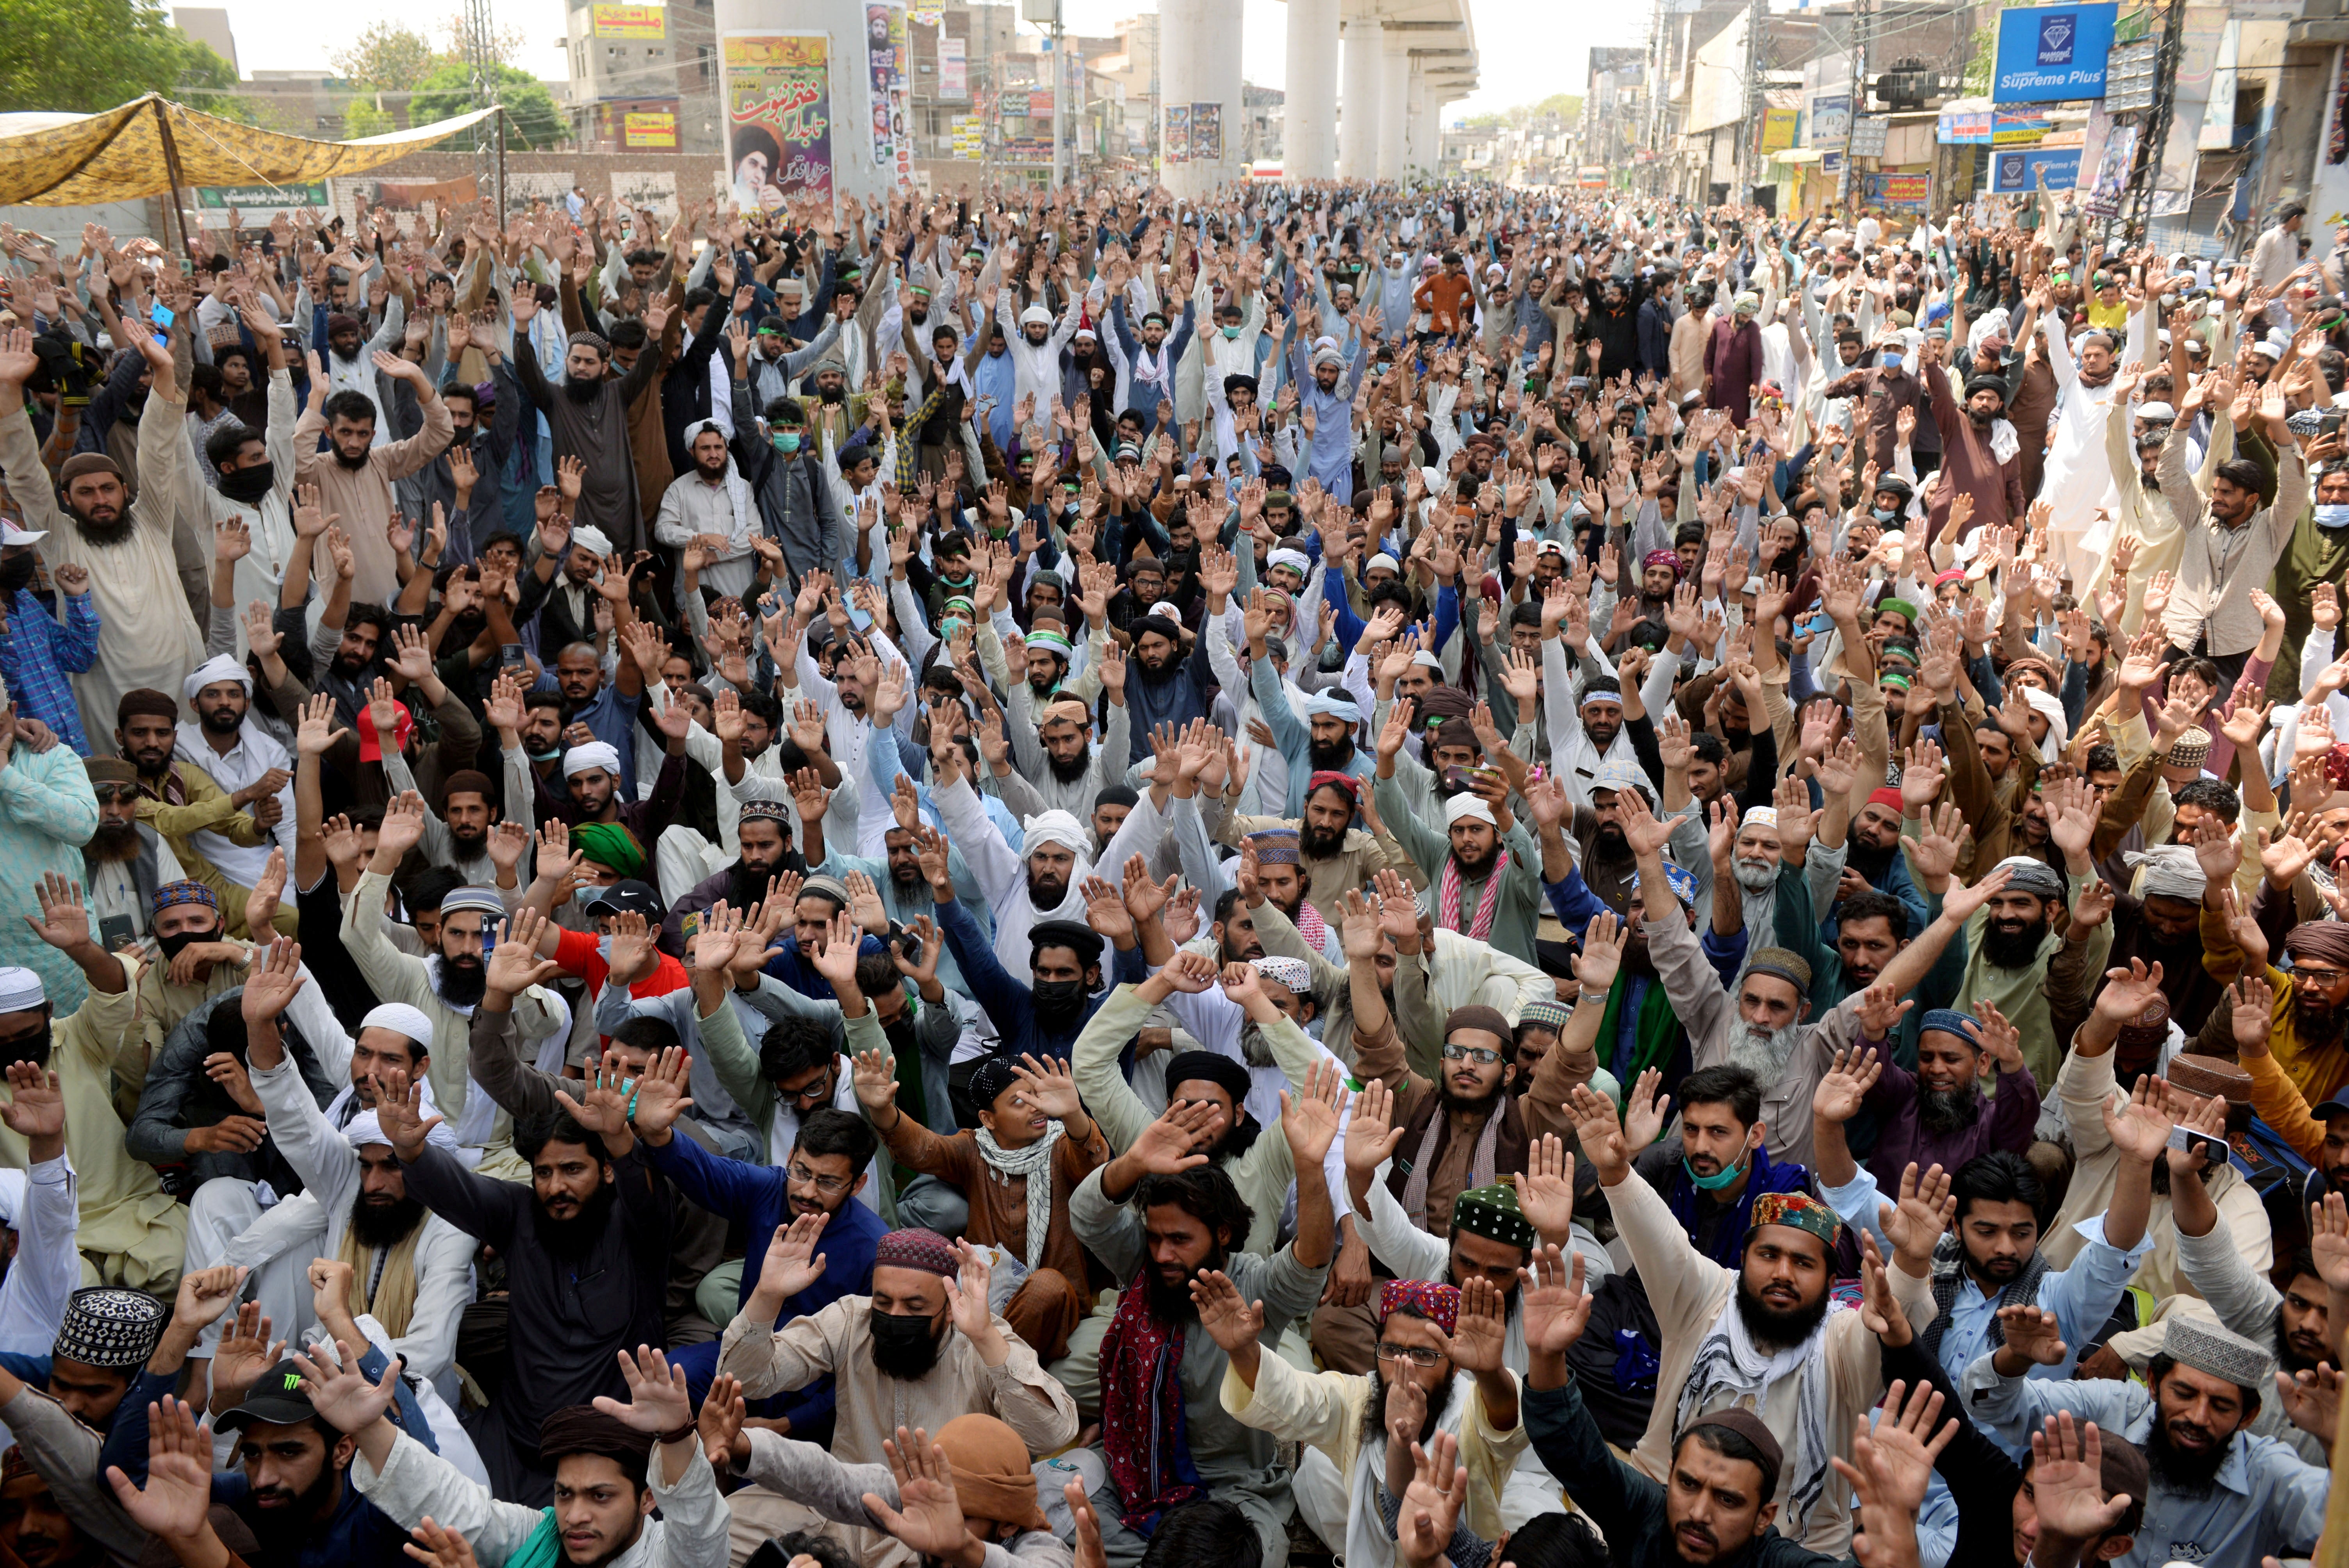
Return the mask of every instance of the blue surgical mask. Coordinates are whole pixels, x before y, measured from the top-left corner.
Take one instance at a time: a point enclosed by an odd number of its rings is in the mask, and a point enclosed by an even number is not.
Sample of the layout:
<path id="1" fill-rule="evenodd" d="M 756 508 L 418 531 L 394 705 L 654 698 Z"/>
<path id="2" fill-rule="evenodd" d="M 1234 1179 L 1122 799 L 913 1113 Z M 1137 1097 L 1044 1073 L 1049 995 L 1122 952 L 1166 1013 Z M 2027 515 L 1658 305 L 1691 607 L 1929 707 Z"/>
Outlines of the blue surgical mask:
<path id="1" fill-rule="evenodd" d="M 1731 1185 L 1743 1175 L 1744 1168 L 1741 1165 L 1728 1166 L 1713 1177 L 1699 1176 L 1684 1159 L 1683 1171 L 1699 1190 L 1708 1191 L 1717 1191 Z"/>
<path id="2" fill-rule="evenodd" d="M 801 434 L 795 431 L 777 432 L 771 438 L 772 444 L 777 450 L 788 455 L 797 452 L 801 443 Z"/>
<path id="3" fill-rule="evenodd" d="M 1898 514 L 1893 509 L 1873 508 L 1870 513 L 1879 525 L 1892 522 Z"/>
<path id="4" fill-rule="evenodd" d="M 2314 521 L 2321 527 L 2331 529 L 2349 528 L 2349 504 L 2317 504 L 2314 509 Z"/>
<path id="5" fill-rule="evenodd" d="M 1885 368 L 1894 371 L 1902 370 L 1904 364 L 1903 357 L 1898 354 L 1882 356 L 1879 362 Z"/>

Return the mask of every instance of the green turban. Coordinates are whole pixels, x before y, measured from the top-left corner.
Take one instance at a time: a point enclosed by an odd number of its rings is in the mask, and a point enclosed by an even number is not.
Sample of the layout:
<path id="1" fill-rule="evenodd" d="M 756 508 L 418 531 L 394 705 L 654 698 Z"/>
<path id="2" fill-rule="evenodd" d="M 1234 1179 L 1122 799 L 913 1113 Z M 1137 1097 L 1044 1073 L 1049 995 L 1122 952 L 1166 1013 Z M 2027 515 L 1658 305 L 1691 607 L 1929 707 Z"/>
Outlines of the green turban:
<path id="1" fill-rule="evenodd" d="M 592 822 L 572 826 L 569 837 L 574 848 L 583 852 L 588 860 L 619 873 L 624 878 L 642 879 L 646 867 L 646 856 L 640 842 L 626 826 L 616 823 Z"/>

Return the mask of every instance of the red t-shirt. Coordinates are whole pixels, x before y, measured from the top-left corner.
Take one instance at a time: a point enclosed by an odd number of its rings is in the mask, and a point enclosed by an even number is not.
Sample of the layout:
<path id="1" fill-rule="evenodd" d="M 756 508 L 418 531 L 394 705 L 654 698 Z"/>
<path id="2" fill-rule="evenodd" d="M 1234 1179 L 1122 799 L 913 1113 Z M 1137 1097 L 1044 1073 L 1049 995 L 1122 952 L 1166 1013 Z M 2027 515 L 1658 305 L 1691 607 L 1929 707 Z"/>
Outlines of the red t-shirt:
<path id="1" fill-rule="evenodd" d="M 564 930 L 559 936 L 554 959 L 562 967 L 587 981 L 591 995 L 601 991 L 610 969 L 600 952 L 600 939 L 594 934 Z M 656 966 L 628 987 L 631 997 L 657 996 L 688 986 L 690 978 L 680 962 L 667 954 L 655 950 Z"/>

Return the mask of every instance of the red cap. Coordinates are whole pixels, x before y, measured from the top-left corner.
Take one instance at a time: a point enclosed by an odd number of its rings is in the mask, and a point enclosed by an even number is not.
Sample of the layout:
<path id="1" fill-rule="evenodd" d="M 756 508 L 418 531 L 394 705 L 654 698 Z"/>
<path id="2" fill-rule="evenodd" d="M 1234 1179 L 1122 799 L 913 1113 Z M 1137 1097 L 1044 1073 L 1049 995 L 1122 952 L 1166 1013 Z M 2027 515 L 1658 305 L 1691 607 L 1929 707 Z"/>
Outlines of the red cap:
<path id="1" fill-rule="evenodd" d="M 381 762 L 381 755 L 378 733 L 363 705 L 359 727 L 359 759 L 364 762 Z M 403 752 L 413 728 L 413 718 L 406 704 L 395 701 L 395 747 Z"/>

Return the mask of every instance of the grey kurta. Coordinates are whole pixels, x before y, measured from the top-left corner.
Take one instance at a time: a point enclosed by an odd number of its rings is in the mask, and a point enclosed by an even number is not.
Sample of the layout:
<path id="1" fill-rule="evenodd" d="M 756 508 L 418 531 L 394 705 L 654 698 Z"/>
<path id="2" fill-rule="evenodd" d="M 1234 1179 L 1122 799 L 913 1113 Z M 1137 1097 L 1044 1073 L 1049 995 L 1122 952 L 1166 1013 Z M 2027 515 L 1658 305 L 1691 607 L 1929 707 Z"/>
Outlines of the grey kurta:
<path id="1" fill-rule="evenodd" d="M 574 525 L 597 528 L 621 551 L 644 542 L 644 531 L 636 500 L 627 410 L 639 392 L 659 375 L 662 360 L 657 343 L 648 343 L 632 369 L 618 378 L 607 378 L 585 402 L 574 399 L 566 387 L 558 388 L 546 382 L 525 333 L 516 331 L 510 361 L 524 392 L 548 418 L 556 457 L 575 457 L 585 464 L 582 491 L 573 520 Z"/>

